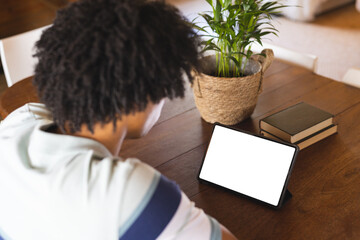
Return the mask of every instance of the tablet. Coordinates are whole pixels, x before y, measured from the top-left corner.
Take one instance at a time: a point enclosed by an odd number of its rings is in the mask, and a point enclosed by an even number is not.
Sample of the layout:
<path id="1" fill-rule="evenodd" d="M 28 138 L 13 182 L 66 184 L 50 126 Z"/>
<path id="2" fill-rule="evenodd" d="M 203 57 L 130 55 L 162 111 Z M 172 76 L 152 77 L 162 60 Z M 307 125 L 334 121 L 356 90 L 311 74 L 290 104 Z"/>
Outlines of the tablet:
<path id="1" fill-rule="evenodd" d="M 218 124 L 215 124 L 209 145 L 205 154 L 198 178 L 203 181 L 228 189 L 240 194 L 259 201 L 276 208 L 280 208 L 287 192 L 287 185 L 299 148 L 295 145 L 276 141 Z"/>

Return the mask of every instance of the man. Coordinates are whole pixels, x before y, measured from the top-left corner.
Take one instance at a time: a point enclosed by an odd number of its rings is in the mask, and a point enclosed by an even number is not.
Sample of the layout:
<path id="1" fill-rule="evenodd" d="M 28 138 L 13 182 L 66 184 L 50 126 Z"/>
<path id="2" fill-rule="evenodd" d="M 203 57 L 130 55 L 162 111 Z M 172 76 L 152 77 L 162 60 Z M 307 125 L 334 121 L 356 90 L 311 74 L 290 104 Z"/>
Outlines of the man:
<path id="1" fill-rule="evenodd" d="M 35 71 L 34 83 L 43 104 L 30 103 L 16 110 L 3 121 L 0 127 L 0 238 L 16 240 L 21 239 L 47 240 L 56 239 L 219 239 L 236 239 L 215 220 L 193 205 L 177 185 L 146 164 L 136 159 L 122 159 L 118 157 L 124 138 L 135 138 L 145 135 L 158 120 L 165 98 L 183 97 L 184 91 L 184 74 L 192 81 L 191 69 L 197 67 L 197 43 L 192 30 L 183 20 L 176 9 L 161 2 L 138 0 L 84 0 L 72 4 L 59 12 L 52 26 L 44 32 L 36 47 L 39 61 Z"/>

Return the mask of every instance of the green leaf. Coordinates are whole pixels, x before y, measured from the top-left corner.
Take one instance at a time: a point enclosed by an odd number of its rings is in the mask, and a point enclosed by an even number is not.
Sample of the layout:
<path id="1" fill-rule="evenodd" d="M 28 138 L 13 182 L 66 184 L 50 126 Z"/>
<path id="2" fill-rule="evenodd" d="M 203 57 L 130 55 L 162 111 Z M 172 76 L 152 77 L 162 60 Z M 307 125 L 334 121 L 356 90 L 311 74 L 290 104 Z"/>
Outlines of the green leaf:
<path id="1" fill-rule="evenodd" d="M 201 42 L 204 51 L 213 50 L 217 53 L 217 71 L 219 75 L 228 76 L 233 70 L 237 74 L 241 75 L 244 71 L 243 67 L 250 57 L 254 54 L 251 49 L 251 44 L 256 43 L 262 44 L 262 39 L 268 35 L 273 34 L 277 36 L 278 31 L 272 23 L 272 14 L 280 12 L 284 6 L 277 1 L 251 0 L 215 0 L 206 0 L 208 4 L 212 6 L 212 11 L 205 12 L 199 14 L 205 21 L 207 25 L 206 27 L 200 24 L 194 24 L 193 28 L 201 34 L 200 36 L 210 38 Z M 233 68 L 230 62 L 240 67 Z"/>
<path id="2" fill-rule="evenodd" d="M 227 9 L 228 8 L 232 1 L 233 0 L 224 0 L 223 7 L 223 8 Z"/>
<path id="3" fill-rule="evenodd" d="M 216 0 L 216 6 L 214 14 L 214 21 L 217 22 L 221 21 L 221 12 L 222 8 L 220 0 Z"/>
<path id="4" fill-rule="evenodd" d="M 213 1 L 211 0 L 206 0 L 206 3 L 207 1 L 209 5 L 213 7 Z"/>
<path id="5" fill-rule="evenodd" d="M 232 60 L 237 68 L 241 68 L 241 64 L 236 58 L 232 56 L 228 56 L 228 58 Z"/>

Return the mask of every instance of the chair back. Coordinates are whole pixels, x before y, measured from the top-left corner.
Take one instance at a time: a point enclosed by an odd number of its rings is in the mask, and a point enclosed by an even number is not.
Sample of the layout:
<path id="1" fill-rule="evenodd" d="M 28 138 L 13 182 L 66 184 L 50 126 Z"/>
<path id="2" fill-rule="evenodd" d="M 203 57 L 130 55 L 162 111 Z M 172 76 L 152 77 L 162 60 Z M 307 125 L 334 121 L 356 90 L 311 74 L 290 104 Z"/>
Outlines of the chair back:
<path id="1" fill-rule="evenodd" d="M 360 68 L 357 68 L 353 67 L 355 68 L 350 68 L 345 74 L 342 80 L 343 82 L 347 84 L 355 87 L 360 88 Z"/>
<path id="2" fill-rule="evenodd" d="M 262 50 L 267 48 L 273 50 L 275 58 L 279 59 L 288 63 L 293 64 L 304 67 L 305 68 L 314 72 L 318 71 L 317 70 L 317 67 L 318 57 L 314 55 L 310 54 L 297 52 L 289 49 L 278 46 L 268 43 L 263 43 L 263 46 L 262 46 L 258 44 L 253 44 L 251 48 L 252 51 L 256 53 L 260 53 Z"/>
<path id="3" fill-rule="evenodd" d="M 37 40 L 39 40 L 42 33 L 48 26 L 40 28 L 27 32 L 10 37 L 0 40 L 0 54 L 4 72 L 7 83 L 9 87 L 15 83 L 23 79 L 34 75 L 34 68 L 37 62 L 36 58 L 33 57 L 34 51 L 35 50 L 34 46 Z"/>

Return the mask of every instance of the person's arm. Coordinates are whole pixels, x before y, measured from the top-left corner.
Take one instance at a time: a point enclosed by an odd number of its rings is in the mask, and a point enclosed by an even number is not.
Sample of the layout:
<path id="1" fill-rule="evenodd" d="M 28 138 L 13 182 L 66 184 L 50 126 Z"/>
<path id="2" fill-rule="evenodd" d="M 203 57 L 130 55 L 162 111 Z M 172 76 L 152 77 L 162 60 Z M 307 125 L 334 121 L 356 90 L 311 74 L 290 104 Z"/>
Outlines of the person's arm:
<path id="1" fill-rule="evenodd" d="M 168 179 L 145 164 L 138 162 L 134 171 L 128 179 L 127 190 L 123 193 L 122 208 L 119 210 L 124 218 L 119 229 L 119 239 L 142 239 L 143 236 L 160 240 L 171 239 L 188 240 L 186 239 L 207 240 L 232 240 L 237 239 L 214 218 L 208 215 L 201 209 L 196 207 L 174 182 Z M 140 204 L 133 204 L 137 198 L 142 199 Z M 143 185 L 148 187 L 143 189 Z"/>
<path id="2" fill-rule="evenodd" d="M 237 240 L 237 239 L 227 228 L 222 225 L 221 226 L 220 225 L 221 229 L 222 240 Z"/>

